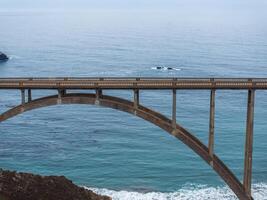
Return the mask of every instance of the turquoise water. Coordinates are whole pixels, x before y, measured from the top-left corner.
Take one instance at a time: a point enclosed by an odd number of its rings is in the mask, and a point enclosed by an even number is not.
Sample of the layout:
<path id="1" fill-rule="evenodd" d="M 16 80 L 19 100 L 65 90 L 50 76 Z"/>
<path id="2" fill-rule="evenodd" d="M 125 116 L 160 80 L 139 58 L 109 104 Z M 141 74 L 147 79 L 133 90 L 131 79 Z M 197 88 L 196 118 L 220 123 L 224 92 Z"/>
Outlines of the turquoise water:
<path id="1" fill-rule="evenodd" d="M 0 77 L 31 76 L 127 76 L 184 77 L 267 77 L 267 23 L 254 16 L 238 16 L 234 18 L 181 18 L 181 14 L 173 12 L 150 12 L 124 11 L 92 12 L 0 12 L 1 25 L 0 38 L 0 49 L 12 57 L 9 62 L 0 64 Z M 65 106 L 60 105 L 28 112 L 0 124 L 0 167 L 14 170 L 37 173 L 46 175 L 50 174 L 65 175 L 77 184 L 92 188 L 99 193 L 112 195 L 116 199 L 193 199 L 196 195 L 201 199 L 221 199 L 235 199 L 233 194 L 210 167 L 182 143 L 155 126 L 131 115 L 114 110 L 92 106 L 71 105 Z M 246 106 L 247 93 L 243 91 L 218 91 L 216 98 L 215 152 L 233 171 L 241 180 L 243 173 L 243 162 L 245 134 Z M 257 91 L 256 96 L 253 174 L 253 193 L 256 199 L 267 199 L 267 139 L 266 135 L 267 91 Z M 207 144 L 208 132 L 209 91 L 182 91 L 177 94 L 177 121 Z M 171 113 L 171 91 L 141 91 L 141 103 L 170 117 Z M 18 104 L 20 100 L 20 91 L 0 91 L 0 111 L 2 112 Z M 128 91 L 104 91 L 104 93 L 130 99 L 133 94 Z M 53 91 L 34 91 L 32 96 L 37 97 L 56 93 Z M 175 67 L 175 71 L 155 70 L 155 66 Z"/>

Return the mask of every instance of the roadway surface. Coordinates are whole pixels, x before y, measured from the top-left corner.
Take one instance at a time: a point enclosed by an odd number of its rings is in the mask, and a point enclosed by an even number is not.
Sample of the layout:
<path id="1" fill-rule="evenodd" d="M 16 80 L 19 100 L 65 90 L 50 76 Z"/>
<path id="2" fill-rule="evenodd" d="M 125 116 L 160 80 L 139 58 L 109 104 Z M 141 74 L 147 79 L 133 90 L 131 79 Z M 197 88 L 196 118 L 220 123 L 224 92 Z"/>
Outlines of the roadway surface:
<path id="1" fill-rule="evenodd" d="M 156 78 L 136 77 L 132 78 L 114 77 L 103 77 L 91 78 L 83 77 L 79 78 L 71 77 L 47 78 L 44 77 L 40 78 L 0 78 L 0 89 L 267 89 L 267 78 L 199 78 Z"/>

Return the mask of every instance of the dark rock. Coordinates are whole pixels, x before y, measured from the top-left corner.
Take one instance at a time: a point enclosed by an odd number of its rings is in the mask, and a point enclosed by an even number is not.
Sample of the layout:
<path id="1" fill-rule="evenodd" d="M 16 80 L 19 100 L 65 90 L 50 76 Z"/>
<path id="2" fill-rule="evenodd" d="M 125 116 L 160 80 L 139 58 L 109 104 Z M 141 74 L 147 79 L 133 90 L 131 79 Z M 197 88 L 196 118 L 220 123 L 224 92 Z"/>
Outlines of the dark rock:
<path id="1" fill-rule="evenodd" d="M 171 67 L 165 67 L 157 66 L 156 69 L 159 70 L 173 70 L 173 68 Z"/>
<path id="2" fill-rule="evenodd" d="M 14 171 L 8 171 L 0 169 L 0 199 L 3 200 L 65 200 L 111 200 L 110 197 L 98 195 L 91 191 L 75 185 L 69 180 L 63 176 L 44 176 L 36 175 L 28 173 L 18 173 Z"/>
<path id="3" fill-rule="evenodd" d="M 8 56 L 4 54 L 5 53 L 0 52 L 0 61 L 6 61 L 10 58 L 6 57 Z"/>

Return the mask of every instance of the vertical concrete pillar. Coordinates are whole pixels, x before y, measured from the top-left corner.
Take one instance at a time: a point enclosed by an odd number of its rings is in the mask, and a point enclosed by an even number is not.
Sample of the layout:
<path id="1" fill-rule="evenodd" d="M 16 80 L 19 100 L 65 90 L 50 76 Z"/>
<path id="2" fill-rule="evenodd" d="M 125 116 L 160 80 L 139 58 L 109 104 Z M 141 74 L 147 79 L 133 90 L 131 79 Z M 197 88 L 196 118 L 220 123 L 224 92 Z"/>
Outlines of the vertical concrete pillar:
<path id="1" fill-rule="evenodd" d="M 99 100 L 101 98 L 102 94 L 102 90 L 100 89 L 96 89 L 96 98 Z"/>
<path id="2" fill-rule="evenodd" d="M 173 91 L 173 95 L 171 96 L 173 96 L 172 101 L 172 126 L 175 130 L 176 128 L 176 89 L 171 90 Z"/>
<path id="3" fill-rule="evenodd" d="M 31 89 L 28 89 L 28 102 L 31 102 L 32 100 L 32 96 Z"/>
<path id="4" fill-rule="evenodd" d="M 102 96 L 102 90 L 100 89 L 96 89 L 96 95 L 95 104 L 98 105 L 99 105 L 99 100 Z"/>
<path id="5" fill-rule="evenodd" d="M 25 89 L 21 89 L 21 104 L 24 105 L 25 103 Z"/>
<path id="6" fill-rule="evenodd" d="M 58 99 L 57 103 L 60 104 L 62 103 L 62 97 L 66 94 L 66 90 L 62 89 L 58 89 Z"/>
<path id="7" fill-rule="evenodd" d="M 139 90 L 138 89 L 134 89 L 134 108 L 137 109 L 138 109 L 139 103 Z"/>
<path id="8" fill-rule="evenodd" d="M 251 195 L 251 189 L 252 169 L 252 162 L 253 142 L 253 132 L 254 116 L 254 112 L 255 94 L 255 90 L 251 89 L 249 91 L 248 89 L 248 94 L 247 113 L 246 132 L 245 154 L 244 167 L 244 175 L 243 184 L 246 192 L 250 197 Z"/>
<path id="9" fill-rule="evenodd" d="M 209 126 L 209 142 L 208 144 L 209 154 L 211 158 L 212 159 L 213 159 L 214 149 L 214 127 L 215 121 L 214 123 L 215 119 L 215 89 L 212 89 L 210 93 L 210 109 Z M 210 164 L 213 165 L 213 161 L 211 160 Z"/>

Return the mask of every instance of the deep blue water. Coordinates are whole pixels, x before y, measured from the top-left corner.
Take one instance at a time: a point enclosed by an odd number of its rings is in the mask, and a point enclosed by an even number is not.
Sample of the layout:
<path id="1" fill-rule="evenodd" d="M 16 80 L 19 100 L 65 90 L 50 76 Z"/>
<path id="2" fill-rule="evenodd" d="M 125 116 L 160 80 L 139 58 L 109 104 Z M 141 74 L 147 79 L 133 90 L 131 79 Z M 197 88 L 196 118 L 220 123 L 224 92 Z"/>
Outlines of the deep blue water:
<path id="1" fill-rule="evenodd" d="M 189 77 L 267 77 L 267 23 L 255 17 L 217 18 L 181 18 L 180 13 L 146 12 L 123 11 L 93 12 L 0 12 L 0 49 L 12 57 L 8 62 L 0 64 L 0 77 L 41 76 L 124 76 Z M 23 114 L 0 124 L 0 167 L 14 170 L 38 173 L 46 175 L 50 174 L 65 175 L 79 185 L 96 188 L 105 188 L 110 190 L 99 192 L 116 195 L 114 198 L 123 199 L 150 199 L 154 198 L 195 199 L 190 195 L 195 194 L 204 199 L 201 194 L 211 194 L 210 199 L 234 199 L 232 194 L 221 180 L 209 166 L 178 140 L 151 124 L 128 114 L 106 108 L 92 106 L 70 105 L 44 108 Z M 216 101 L 215 152 L 225 162 L 241 180 L 242 178 L 245 132 L 246 108 L 247 91 L 217 91 Z M 266 134 L 267 100 L 267 91 L 257 91 L 256 95 L 253 173 L 254 195 L 263 200 L 267 194 L 267 139 Z M 197 136 L 206 144 L 208 136 L 209 98 L 209 91 L 179 91 L 177 97 L 177 121 Z M 171 91 L 141 91 L 141 103 L 168 116 L 171 116 Z M 0 107 L 1 113 L 20 102 L 20 91 L 0 91 Z M 126 91 L 104 91 L 105 93 L 130 99 L 133 93 Z M 119 191 L 156 192 L 160 193 L 135 194 L 131 197 L 113 190 Z M 178 69 L 174 71 L 154 70 L 154 66 L 169 66 Z M 54 93 L 54 91 L 37 92 L 33 91 L 34 98 Z"/>

